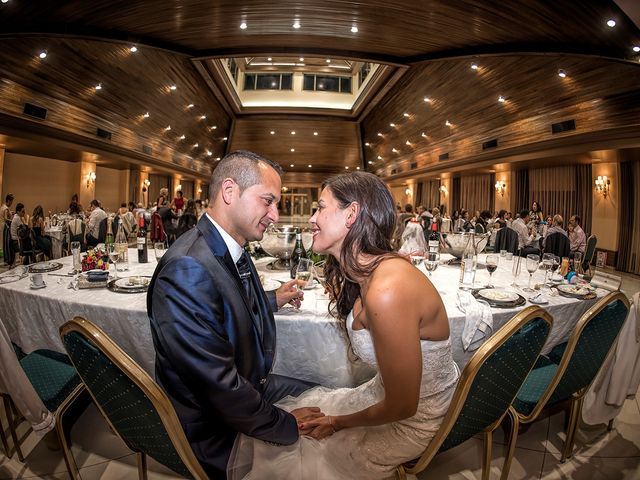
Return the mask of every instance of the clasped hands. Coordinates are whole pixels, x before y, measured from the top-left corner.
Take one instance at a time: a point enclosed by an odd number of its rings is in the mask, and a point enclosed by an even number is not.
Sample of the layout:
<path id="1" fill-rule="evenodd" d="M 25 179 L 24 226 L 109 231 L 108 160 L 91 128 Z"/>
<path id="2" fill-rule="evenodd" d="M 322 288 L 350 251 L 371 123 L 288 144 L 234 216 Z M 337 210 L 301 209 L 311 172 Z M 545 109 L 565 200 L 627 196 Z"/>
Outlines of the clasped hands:
<path id="1" fill-rule="evenodd" d="M 308 436 L 317 439 L 322 439 L 336 433 L 337 430 L 334 423 L 334 417 L 325 415 L 318 407 L 303 407 L 291 411 L 291 413 L 296 419 L 300 434 Z"/>
<path id="2" fill-rule="evenodd" d="M 298 285 L 302 283 L 295 279 L 293 279 L 280 286 L 276 291 L 276 303 L 278 308 L 282 308 L 285 304 L 289 303 L 296 308 L 300 308 L 304 295 L 303 291 L 298 289 Z"/>

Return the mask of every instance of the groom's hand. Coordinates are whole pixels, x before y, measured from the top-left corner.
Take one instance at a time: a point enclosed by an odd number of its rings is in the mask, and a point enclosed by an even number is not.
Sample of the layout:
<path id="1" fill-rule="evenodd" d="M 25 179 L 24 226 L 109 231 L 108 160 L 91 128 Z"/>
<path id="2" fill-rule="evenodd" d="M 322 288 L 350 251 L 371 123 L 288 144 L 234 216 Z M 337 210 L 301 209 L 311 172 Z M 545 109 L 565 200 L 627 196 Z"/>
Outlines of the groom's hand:
<path id="1" fill-rule="evenodd" d="M 281 287 L 276 290 L 276 303 L 279 310 L 283 306 L 288 303 L 292 304 L 294 307 L 299 308 L 302 300 L 304 296 L 303 292 L 297 288 L 297 280 L 295 279 L 284 283 Z"/>
<path id="2" fill-rule="evenodd" d="M 300 434 L 306 434 L 310 432 L 313 428 L 307 428 L 305 425 L 306 422 L 312 421 L 325 415 L 318 407 L 304 407 L 295 409 L 290 412 L 296 419 Z"/>

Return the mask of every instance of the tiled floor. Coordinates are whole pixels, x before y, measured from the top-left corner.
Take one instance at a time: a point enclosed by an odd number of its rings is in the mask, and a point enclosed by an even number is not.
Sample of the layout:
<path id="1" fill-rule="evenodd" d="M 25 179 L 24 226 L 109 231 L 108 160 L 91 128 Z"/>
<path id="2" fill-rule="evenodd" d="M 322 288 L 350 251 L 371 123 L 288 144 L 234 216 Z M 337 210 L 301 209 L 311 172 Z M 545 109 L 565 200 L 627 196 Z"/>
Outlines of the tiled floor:
<path id="1" fill-rule="evenodd" d="M 581 426 L 576 438 L 576 448 L 574 457 L 563 465 L 558 462 L 563 441 L 563 414 L 559 413 L 535 423 L 519 436 L 514 460 L 510 472 L 510 479 L 565 479 L 606 480 L 640 479 L 640 390 L 636 398 L 627 400 L 610 433 L 606 431 L 606 426 Z M 111 431 L 93 405 L 91 404 L 72 429 L 73 452 L 83 480 L 104 480 L 137 479 L 136 458 Z M 16 454 L 11 458 L 0 455 L 0 480 L 25 478 L 68 479 L 65 465 L 60 451 L 50 450 L 43 441 L 37 442 L 32 433 L 27 438 L 23 450 L 29 451 L 25 464 L 18 462 Z M 453 449 L 437 456 L 425 471 L 419 475 L 419 479 L 443 479 L 468 480 L 481 478 L 482 441 L 478 439 L 472 439 Z M 492 479 L 499 478 L 503 458 L 503 432 L 499 428 L 494 437 L 492 472 Z M 178 478 L 162 466 L 149 460 L 149 479 L 164 479 Z M 623 291 L 629 296 L 640 290 L 640 277 L 624 274 Z"/>

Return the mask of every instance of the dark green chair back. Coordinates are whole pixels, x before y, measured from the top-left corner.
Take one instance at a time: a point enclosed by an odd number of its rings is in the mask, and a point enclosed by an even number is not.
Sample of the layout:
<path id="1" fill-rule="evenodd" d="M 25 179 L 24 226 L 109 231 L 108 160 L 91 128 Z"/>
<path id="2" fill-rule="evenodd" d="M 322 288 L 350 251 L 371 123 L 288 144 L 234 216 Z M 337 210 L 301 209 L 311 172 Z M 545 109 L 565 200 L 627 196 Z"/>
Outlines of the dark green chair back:
<path id="1" fill-rule="evenodd" d="M 585 254 L 583 258 L 583 264 L 582 262 L 583 271 L 587 271 L 594 257 L 597 243 L 597 238 L 594 234 L 588 237 L 586 245 Z"/>
<path id="2" fill-rule="evenodd" d="M 148 455 L 175 472 L 187 478 L 206 478 L 187 441 L 170 401 L 153 380 L 101 330 L 90 322 L 77 317 L 61 327 L 61 335 L 63 343 L 84 384 L 102 413 L 125 443 L 134 451 Z"/>
<path id="3" fill-rule="evenodd" d="M 498 344 L 492 352 L 483 351 L 483 347 L 490 346 L 493 337 L 476 352 L 463 372 L 458 388 L 462 387 L 465 381 L 470 383 L 464 403 L 451 430 L 440 447 L 440 453 L 456 446 L 493 425 L 504 416 L 521 386 L 535 363 L 550 331 L 552 322 L 548 314 L 541 309 L 536 309 L 540 315 L 531 317 Z M 479 364 L 473 361 L 477 356 L 480 360 Z M 465 378 L 466 373 L 470 373 L 469 378 Z M 526 315 L 528 309 L 522 312 Z"/>

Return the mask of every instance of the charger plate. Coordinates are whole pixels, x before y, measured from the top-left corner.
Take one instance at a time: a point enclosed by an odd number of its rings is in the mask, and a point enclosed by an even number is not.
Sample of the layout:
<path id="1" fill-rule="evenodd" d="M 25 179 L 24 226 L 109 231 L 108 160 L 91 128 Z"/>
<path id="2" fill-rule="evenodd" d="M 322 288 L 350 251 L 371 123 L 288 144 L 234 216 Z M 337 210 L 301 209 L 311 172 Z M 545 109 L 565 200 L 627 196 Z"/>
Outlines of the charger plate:
<path id="1" fill-rule="evenodd" d="M 516 292 L 508 291 L 502 291 L 494 289 L 478 289 L 471 292 L 476 299 L 486 301 L 491 307 L 500 308 L 512 308 L 526 304 L 526 298 Z M 503 296 L 504 300 L 499 299 Z M 499 295 L 503 293 L 506 295 Z M 493 291 L 493 293 L 489 292 Z"/>
<path id="2" fill-rule="evenodd" d="M 117 279 L 112 280 L 107 283 L 107 286 L 109 290 L 119 293 L 142 293 L 146 292 L 152 277 L 150 276 L 131 276 L 127 277 L 120 277 Z"/>
<path id="3" fill-rule="evenodd" d="M 53 261 L 46 261 L 44 262 L 40 262 L 29 266 L 29 273 L 42 273 L 54 271 L 62 268 L 63 267 L 62 263 Z"/>

